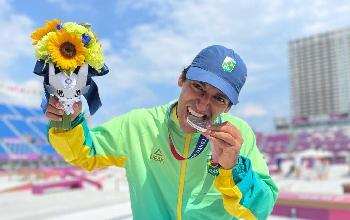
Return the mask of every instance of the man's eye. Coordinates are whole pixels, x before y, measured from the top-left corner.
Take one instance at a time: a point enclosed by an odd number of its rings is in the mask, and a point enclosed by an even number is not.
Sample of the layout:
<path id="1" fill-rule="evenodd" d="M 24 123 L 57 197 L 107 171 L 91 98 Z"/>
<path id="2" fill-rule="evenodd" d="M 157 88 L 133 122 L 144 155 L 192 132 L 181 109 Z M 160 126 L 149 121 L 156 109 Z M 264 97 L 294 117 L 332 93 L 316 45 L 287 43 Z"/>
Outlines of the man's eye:
<path id="1" fill-rule="evenodd" d="M 219 96 L 214 97 L 217 98 L 215 99 L 221 103 L 225 104 L 226 102 L 227 101 L 223 98 Z"/>
<path id="2" fill-rule="evenodd" d="M 203 91 L 203 89 L 202 85 L 201 85 L 197 83 L 194 83 L 192 84 L 194 88 L 198 90 Z"/>

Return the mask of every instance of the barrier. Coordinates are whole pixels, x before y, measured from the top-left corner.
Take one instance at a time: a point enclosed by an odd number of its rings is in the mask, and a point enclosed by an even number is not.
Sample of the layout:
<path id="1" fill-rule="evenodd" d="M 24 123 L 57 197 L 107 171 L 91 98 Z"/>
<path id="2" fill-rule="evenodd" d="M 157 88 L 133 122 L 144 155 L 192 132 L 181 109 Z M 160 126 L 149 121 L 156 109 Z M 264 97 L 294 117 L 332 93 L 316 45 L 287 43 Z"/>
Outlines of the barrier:
<path id="1" fill-rule="evenodd" d="M 341 186 L 343 186 L 343 192 L 346 193 L 350 193 L 350 183 L 345 183 Z"/>
<path id="2" fill-rule="evenodd" d="M 350 195 L 336 195 L 322 194 L 300 193 L 296 193 L 280 192 L 277 202 L 273 210 L 272 214 L 278 216 L 285 216 L 290 217 L 293 215 L 298 218 L 312 219 L 323 220 L 329 220 L 350 219 Z"/>
<path id="3" fill-rule="evenodd" d="M 32 189 L 32 185 L 31 183 L 28 183 L 20 185 L 7 188 L 3 189 L 0 190 L 0 193 L 15 192 L 17 191 L 28 190 Z"/>
<path id="4" fill-rule="evenodd" d="M 72 189 L 83 188 L 82 180 L 77 179 L 75 180 L 63 180 L 55 182 L 49 183 L 38 184 L 32 185 L 32 193 L 35 194 L 40 194 L 44 193 L 45 190 L 52 188 L 62 187 Z"/>
<path id="5" fill-rule="evenodd" d="M 86 177 L 84 173 L 86 171 L 79 170 L 83 173 L 77 174 L 72 171 L 73 170 L 65 169 L 61 177 L 64 178 L 67 176 L 74 177 L 72 178 L 77 178 L 82 181 L 86 182 L 92 185 L 93 185 L 100 190 L 103 188 L 102 184 L 98 181 L 93 180 Z"/>

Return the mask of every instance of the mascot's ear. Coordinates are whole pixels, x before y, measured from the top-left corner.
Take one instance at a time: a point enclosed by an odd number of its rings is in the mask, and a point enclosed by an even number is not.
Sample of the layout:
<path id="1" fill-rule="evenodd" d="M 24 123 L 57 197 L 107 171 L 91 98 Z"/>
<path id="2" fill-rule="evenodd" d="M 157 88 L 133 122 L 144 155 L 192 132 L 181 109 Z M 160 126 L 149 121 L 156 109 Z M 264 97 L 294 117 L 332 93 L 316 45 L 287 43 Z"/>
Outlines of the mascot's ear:
<path id="1" fill-rule="evenodd" d="M 76 88 L 79 89 L 80 89 L 86 86 L 87 79 L 88 73 L 88 68 L 89 70 L 88 64 L 85 64 L 81 66 L 77 75 L 77 81 Z"/>
<path id="2" fill-rule="evenodd" d="M 54 88 L 58 89 L 59 82 L 57 81 L 58 79 L 55 73 L 55 68 L 53 64 L 51 63 L 50 62 L 48 67 L 49 77 L 49 84 Z"/>
<path id="3" fill-rule="evenodd" d="M 88 71 L 89 67 L 88 69 L 88 64 L 84 63 L 86 64 L 83 64 L 80 68 L 78 73 L 78 77 L 81 76 L 87 76 L 88 75 Z"/>
<path id="4" fill-rule="evenodd" d="M 53 64 L 51 63 L 49 63 L 49 76 L 54 76 L 55 74 L 55 69 Z"/>

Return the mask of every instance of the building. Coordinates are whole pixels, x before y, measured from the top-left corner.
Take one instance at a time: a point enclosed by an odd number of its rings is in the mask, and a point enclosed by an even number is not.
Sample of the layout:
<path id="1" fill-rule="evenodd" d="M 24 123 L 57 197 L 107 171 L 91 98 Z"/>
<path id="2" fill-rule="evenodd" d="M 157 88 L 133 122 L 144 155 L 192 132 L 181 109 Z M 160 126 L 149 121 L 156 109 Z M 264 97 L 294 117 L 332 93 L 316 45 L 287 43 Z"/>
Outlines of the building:
<path id="1" fill-rule="evenodd" d="M 274 119 L 276 131 L 280 132 L 284 132 L 296 129 L 308 130 L 311 129 L 326 129 L 330 127 L 350 127 L 350 27 L 338 30 L 290 40 L 288 44 L 289 62 L 289 72 L 291 103 L 291 119 L 283 117 Z"/>
<path id="2" fill-rule="evenodd" d="M 350 28 L 343 29 L 302 38 L 294 39 L 289 42 L 289 73 L 292 114 L 293 117 L 324 117 L 333 114 L 350 113 Z"/>

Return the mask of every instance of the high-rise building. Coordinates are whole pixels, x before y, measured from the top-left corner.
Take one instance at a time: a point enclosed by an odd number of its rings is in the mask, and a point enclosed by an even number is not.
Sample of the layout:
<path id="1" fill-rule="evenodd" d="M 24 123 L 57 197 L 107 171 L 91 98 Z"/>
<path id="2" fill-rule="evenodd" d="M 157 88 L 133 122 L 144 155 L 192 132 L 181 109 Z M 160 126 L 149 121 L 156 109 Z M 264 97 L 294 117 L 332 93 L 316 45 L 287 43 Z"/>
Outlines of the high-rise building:
<path id="1" fill-rule="evenodd" d="M 295 39 L 289 41 L 289 73 L 292 115 L 294 117 L 323 117 L 333 114 L 350 112 L 350 28 L 344 29 L 318 34 L 312 36 Z"/>

